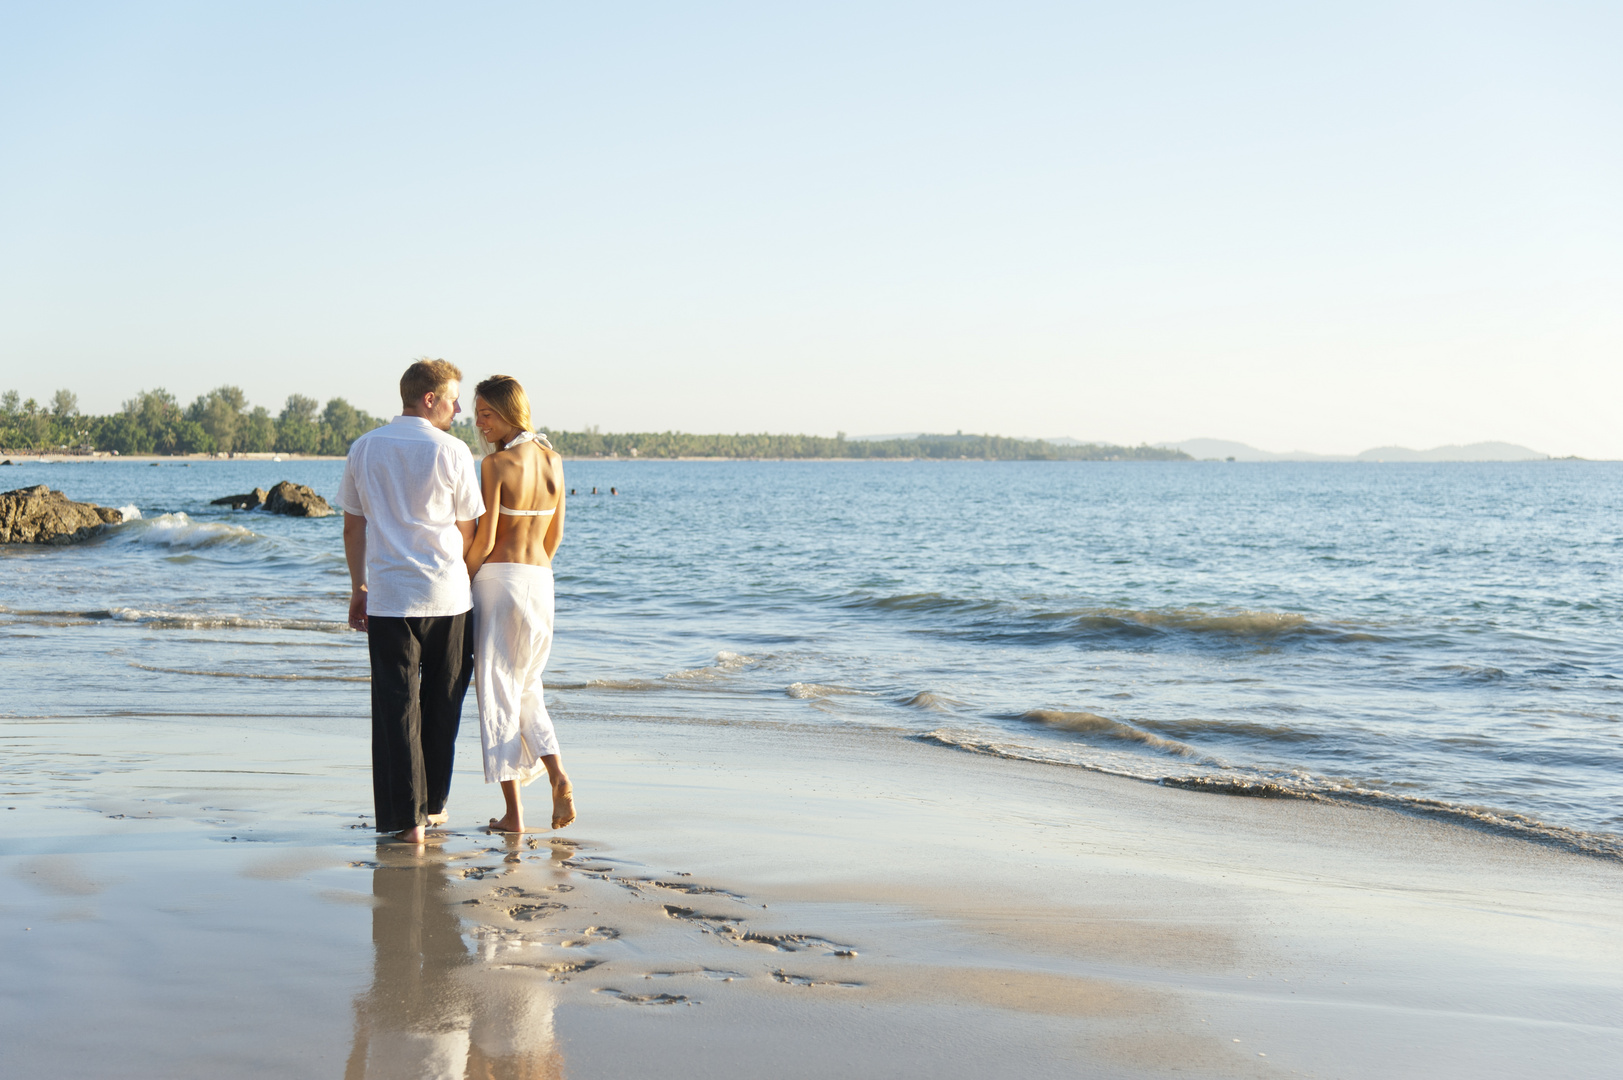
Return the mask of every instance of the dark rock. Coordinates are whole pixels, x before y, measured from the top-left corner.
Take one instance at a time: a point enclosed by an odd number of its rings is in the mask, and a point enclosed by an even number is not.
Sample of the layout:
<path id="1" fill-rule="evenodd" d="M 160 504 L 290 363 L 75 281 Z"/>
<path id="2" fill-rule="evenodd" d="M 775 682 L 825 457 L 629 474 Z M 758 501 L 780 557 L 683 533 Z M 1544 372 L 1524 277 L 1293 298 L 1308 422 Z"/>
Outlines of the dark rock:
<path id="1" fill-rule="evenodd" d="M 30 543 L 60 545 L 83 541 L 98 532 L 104 524 L 120 524 L 124 518 L 119 510 L 69 500 L 60 491 L 51 491 L 45 484 L 0 494 L 0 543 Z"/>
<path id="2" fill-rule="evenodd" d="M 235 510 L 251 510 L 256 509 L 264 505 L 267 499 L 267 492 L 262 488 L 256 488 L 252 492 L 244 494 L 228 496 L 213 500 L 210 505 L 228 505 Z"/>
<path id="3" fill-rule="evenodd" d="M 308 486 L 295 484 L 289 481 L 283 481 L 274 486 L 265 497 L 264 507 L 268 512 L 301 517 L 326 517 L 334 513 L 331 506 Z"/>

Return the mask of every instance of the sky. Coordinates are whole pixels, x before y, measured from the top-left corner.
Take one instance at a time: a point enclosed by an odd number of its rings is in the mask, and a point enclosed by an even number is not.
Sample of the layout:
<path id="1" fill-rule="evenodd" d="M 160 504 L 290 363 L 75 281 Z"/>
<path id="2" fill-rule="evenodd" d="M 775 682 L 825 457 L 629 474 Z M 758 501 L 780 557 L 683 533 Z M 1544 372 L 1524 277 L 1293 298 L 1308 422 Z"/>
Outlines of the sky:
<path id="1" fill-rule="evenodd" d="M 1504 439 L 1556 455 L 1623 458 L 1623 63 L 1623 5 L 1567 2 L 1071 3 L 618 3 L 22 4 L 0 3 L 0 385 L 43 400 L 66 386 L 87 412 L 110 412 L 142 388 L 165 387 L 184 401 L 226 383 L 276 412 L 290 393 L 343 398 L 382 416 L 396 411 L 398 374 L 416 356 L 450 358 L 473 380 L 501 372 L 525 382 L 538 420 L 551 430 L 872 433 L 957 430 L 1140 443 L 1206 436 L 1323 453 Z"/>

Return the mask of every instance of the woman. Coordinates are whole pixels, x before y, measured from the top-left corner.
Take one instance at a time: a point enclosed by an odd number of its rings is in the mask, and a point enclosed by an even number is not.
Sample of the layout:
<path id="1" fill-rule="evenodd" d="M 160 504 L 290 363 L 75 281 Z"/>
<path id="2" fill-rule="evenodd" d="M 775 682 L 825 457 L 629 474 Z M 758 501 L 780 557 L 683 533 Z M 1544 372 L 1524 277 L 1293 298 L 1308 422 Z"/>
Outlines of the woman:
<path id="1" fill-rule="evenodd" d="M 476 385 L 474 423 L 493 451 L 482 459 L 480 472 L 486 512 L 480 519 L 466 560 L 472 581 L 475 652 L 475 693 L 480 717 L 486 783 L 499 782 L 506 802 L 506 815 L 489 821 L 492 831 L 523 832 L 524 826 L 519 787 L 546 772 L 553 794 L 552 828 L 561 828 L 576 819 L 570 782 L 559 761 L 557 738 L 543 701 L 542 673 L 550 653 L 554 608 L 551 560 L 561 540 L 564 515 L 562 460 L 545 438 L 532 431 L 528 399 L 521 385 L 509 376 L 495 375 Z"/>

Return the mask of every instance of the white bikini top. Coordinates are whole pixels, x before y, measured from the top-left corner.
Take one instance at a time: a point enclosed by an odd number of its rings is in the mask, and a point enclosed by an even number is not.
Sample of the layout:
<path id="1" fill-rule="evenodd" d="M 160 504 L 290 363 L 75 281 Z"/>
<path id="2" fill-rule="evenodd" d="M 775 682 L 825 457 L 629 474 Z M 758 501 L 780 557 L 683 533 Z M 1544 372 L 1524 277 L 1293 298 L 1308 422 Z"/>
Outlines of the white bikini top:
<path id="1" fill-rule="evenodd" d="M 527 431 L 522 431 L 508 441 L 503 449 L 507 449 L 527 441 L 534 441 L 548 449 L 553 449 L 545 433 L 539 433 Z M 554 515 L 556 507 L 543 510 L 521 510 L 513 509 L 498 503 L 498 511 L 500 515 L 520 517 L 542 517 Z"/>

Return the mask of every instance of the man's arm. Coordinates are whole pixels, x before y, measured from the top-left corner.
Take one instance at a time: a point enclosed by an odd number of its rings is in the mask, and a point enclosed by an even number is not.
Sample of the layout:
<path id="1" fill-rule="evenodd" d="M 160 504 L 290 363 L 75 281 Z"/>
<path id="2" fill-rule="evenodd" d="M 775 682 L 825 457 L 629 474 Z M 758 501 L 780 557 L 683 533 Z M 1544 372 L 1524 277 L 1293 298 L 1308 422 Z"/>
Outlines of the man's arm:
<path id="1" fill-rule="evenodd" d="M 352 586 L 352 592 L 349 606 L 348 625 L 353 629 L 364 632 L 368 630 L 367 611 L 366 561 L 366 518 L 345 511 L 343 526 L 344 549 Z"/>

